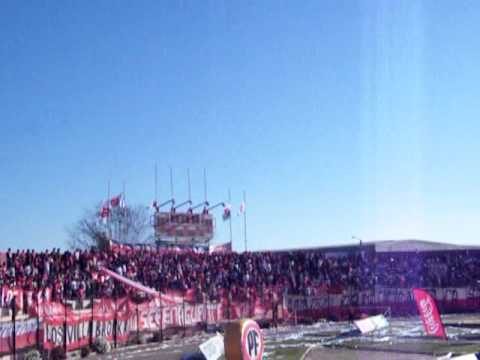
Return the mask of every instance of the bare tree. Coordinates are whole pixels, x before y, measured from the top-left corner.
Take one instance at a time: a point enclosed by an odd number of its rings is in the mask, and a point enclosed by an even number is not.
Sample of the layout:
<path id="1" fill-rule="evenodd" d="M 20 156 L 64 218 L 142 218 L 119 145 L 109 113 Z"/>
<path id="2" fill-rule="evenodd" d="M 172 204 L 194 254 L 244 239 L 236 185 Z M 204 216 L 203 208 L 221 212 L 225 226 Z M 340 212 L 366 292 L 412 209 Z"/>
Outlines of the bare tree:
<path id="1" fill-rule="evenodd" d="M 117 207 L 110 209 L 110 215 L 107 221 L 103 222 L 99 215 L 100 204 L 93 209 L 87 210 L 81 218 L 67 230 L 68 234 L 68 246 L 71 248 L 88 248 L 94 246 L 101 246 L 111 239 L 120 243 L 133 244 L 153 242 L 153 230 L 149 220 L 150 218 L 148 208 L 141 205 L 122 207 Z"/>

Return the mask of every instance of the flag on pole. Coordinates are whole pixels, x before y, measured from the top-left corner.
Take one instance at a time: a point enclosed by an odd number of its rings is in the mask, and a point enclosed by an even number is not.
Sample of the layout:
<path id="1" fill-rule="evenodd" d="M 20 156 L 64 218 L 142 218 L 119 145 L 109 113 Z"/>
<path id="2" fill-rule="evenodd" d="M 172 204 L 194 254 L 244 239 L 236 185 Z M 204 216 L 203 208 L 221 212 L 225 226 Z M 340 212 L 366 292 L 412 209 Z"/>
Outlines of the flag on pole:
<path id="1" fill-rule="evenodd" d="M 427 335 L 431 336 L 440 337 L 446 340 L 447 338 L 443 324 L 440 315 L 436 306 L 435 301 L 430 294 L 426 291 L 422 289 L 414 288 L 413 293 L 417 306 L 419 312 Z"/>
<path id="2" fill-rule="evenodd" d="M 243 200 L 240 204 L 239 209 L 239 213 L 238 211 L 237 216 L 239 216 L 245 213 L 246 206 L 244 201 Z"/>
<path id="3" fill-rule="evenodd" d="M 110 215 L 110 211 L 109 207 L 104 205 L 101 209 L 99 214 L 102 219 L 106 218 Z"/>
<path id="4" fill-rule="evenodd" d="M 222 217 L 224 221 L 230 219 L 231 215 L 231 205 L 229 204 L 225 204 L 224 207 L 224 209 Z"/>
<path id="5" fill-rule="evenodd" d="M 113 209 L 113 207 L 117 207 L 120 206 L 121 198 L 122 198 L 122 194 L 119 194 L 119 195 L 110 199 L 110 205 Z"/>

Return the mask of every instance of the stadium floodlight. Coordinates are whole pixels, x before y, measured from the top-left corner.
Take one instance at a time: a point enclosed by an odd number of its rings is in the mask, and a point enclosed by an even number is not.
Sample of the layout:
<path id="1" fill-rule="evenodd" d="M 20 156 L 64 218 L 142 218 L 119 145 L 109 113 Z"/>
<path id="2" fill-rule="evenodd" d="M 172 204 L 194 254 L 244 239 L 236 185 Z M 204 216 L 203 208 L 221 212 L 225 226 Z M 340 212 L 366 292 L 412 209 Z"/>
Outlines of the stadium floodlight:
<path id="1" fill-rule="evenodd" d="M 202 206 L 207 207 L 210 205 L 208 201 L 203 201 L 205 202 L 201 202 L 201 203 L 194 206 L 189 209 L 190 210 L 193 212 L 196 209 L 202 207 Z"/>
<path id="2" fill-rule="evenodd" d="M 172 204 L 172 208 L 175 204 L 175 199 L 172 198 L 172 199 L 166 201 L 158 205 L 158 208 L 160 208 L 169 204 Z"/>
<path id="3" fill-rule="evenodd" d="M 227 205 L 223 202 L 219 202 L 221 203 L 218 203 L 214 205 L 207 208 L 208 211 L 210 211 L 216 208 L 221 206 L 224 207 Z"/>
<path id="4" fill-rule="evenodd" d="M 191 200 L 187 200 L 187 201 L 181 203 L 176 206 L 173 207 L 174 210 L 176 210 L 181 207 L 187 205 L 191 205 L 192 203 L 192 201 Z"/>

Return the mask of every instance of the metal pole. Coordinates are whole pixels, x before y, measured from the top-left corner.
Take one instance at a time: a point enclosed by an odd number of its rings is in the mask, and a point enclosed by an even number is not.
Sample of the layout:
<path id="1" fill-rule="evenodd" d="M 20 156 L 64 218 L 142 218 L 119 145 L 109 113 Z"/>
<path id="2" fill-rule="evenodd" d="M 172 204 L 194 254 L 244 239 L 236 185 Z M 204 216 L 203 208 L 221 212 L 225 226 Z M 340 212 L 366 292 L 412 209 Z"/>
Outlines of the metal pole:
<path id="1" fill-rule="evenodd" d="M 64 312 L 64 332 L 63 336 L 64 342 L 64 350 L 66 355 L 67 353 L 67 315 L 66 290 L 65 277 L 63 281 L 64 289 L 63 294 L 64 300 L 63 298 Z"/>
<path id="2" fill-rule="evenodd" d="M 157 201 L 158 191 L 158 174 L 157 163 L 155 163 L 154 168 L 154 200 Z"/>
<path id="3" fill-rule="evenodd" d="M 232 244 L 232 215 L 231 213 L 232 209 L 230 209 L 229 226 L 229 234 L 230 244 Z M 231 192 L 229 188 L 228 192 L 228 196 L 229 206 L 231 206 Z"/>
<path id="4" fill-rule="evenodd" d="M 136 310 L 137 326 L 137 340 L 140 340 L 139 335 L 139 330 L 140 332 L 139 325 L 139 317 L 138 302 L 136 305 Z"/>
<path id="5" fill-rule="evenodd" d="M 246 202 L 246 191 L 243 191 L 243 199 L 244 207 L 243 212 L 244 230 L 244 239 L 245 251 L 247 251 L 247 230 L 246 213 L 246 207 L 247 209 Z"/>
<path id="6" fill-rule="evenodd" d="M 107 189 L 107 206 L 108 210 L 107 223 L 107 232 L 109 240 L 112 240 L 112 234 L 110 220 L 111 216 L 110 209 L 110 180 L 108 180 Z"/>
<path id="7" fill-rule="evenodd" d="M 118 324 L 117 309 L 118 304 L 117 303 L 117 294 L 115 291 L 114 300 L 115 304 L 114 321 L 113 320 L 114 327 L 113 331 L 114 339 L 114 348 L 117 348 L 117 328 Z"/>
<path id="8" fill-rule="evenodd" d="M 163 342 L 163 309 L 161 297 L 160 298 L 160 330 L 160 341 Z"/>
<path id="9" fill-rule="evenodd" d="M 185 299 L 183 296 L 182 303 L 183 320 L 183 335 L 185 338 L 186 334 L 186 322 L 185 305 Z"/>
<path id="10" fill-rule="evenodd" d="M 39 303 L 38 299 L 39 295 L 37 292 L 36 297 L 36 309 L 37 307 L 36 314 L 36 327 L 37 325 L 36 334 L 36 339 L 37 349 L 40 350 L 40 328 L 39 309 Z"/>
<path id="11" fill-rule="evenodd" d="M 12 330 L 12 347 L 13 347 L 12 351 L 13 359 L 15 360 L 16 358 L 16 295 L 13 296 L 11 307 L 12 309 L 12 321 L 13 325 Z"/>
<path id="12" fill-rule="evenodd" d="M 94 318 L 94 292 L 92 288 L 91 301 L 91 313 L 90 332 L 90 338 L 89 342 L 91 347 L 93 344 L 93 336 Z"/>
<path id="13" fill-rule="evenodd" d="M 188 199 L 191 203 L 191 184 L 190 175 L 190 171 L 191 170 L 187 169 L 187 174 L 188 190 Z M 191 208 L 191 204 L 190 202 L 190 206 Z"/>
<path id="14" fill-rule="evenodd" d="M 171 196 L 172 200 L 174 197 L 174 193 L 173 176 L 173 170 L 171 166 L 170 169 L 170 184 Z"/>
<path id="15" fill-rule="evenodd" d="M 204 168 L 204 201 L 207 202 L 207 177 L 206 168 Z"/>

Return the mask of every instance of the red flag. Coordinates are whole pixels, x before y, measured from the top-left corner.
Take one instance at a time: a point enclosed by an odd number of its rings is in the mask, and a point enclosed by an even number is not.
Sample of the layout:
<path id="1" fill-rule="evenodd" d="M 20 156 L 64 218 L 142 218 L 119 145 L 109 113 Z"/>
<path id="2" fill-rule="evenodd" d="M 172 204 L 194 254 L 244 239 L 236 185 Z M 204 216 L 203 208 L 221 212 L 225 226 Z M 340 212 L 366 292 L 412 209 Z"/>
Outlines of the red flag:
<path id="1" fill-rule="evenodd" d="M 110 213 L 110 209 L 106 206 L 103 206 L 100 211 L 100 214 L 99 214 L 101 218 L 106 218 L 108 217 Z"/>
<path id="2" fill-rule="evenodd" d="M 434 300 L 430 294 L 426 291 L 422 289 L 413 288 L 413 293 L 417 306 L 419 312 L 426 331 L 427 335 L 432 336 L 440 337 L 444 339 L 447 339 L 446 333 Z"/>
<path id="3" fill-rule="evenodd" d="M 110 203 L 111 207 L 118 207 L 120 205 L 120 201 L 122 197 L 122 194 L 119 194 L 119 195 L 110 199 Z"/>
<path id="4" fill-rule="evenodd" d="M 231 205 L 229 204 L 225 204 L 224 207 L 223 215 L 222 216 L 223 220 L 227 220 L 230 219 L 231 215 Z"/>

